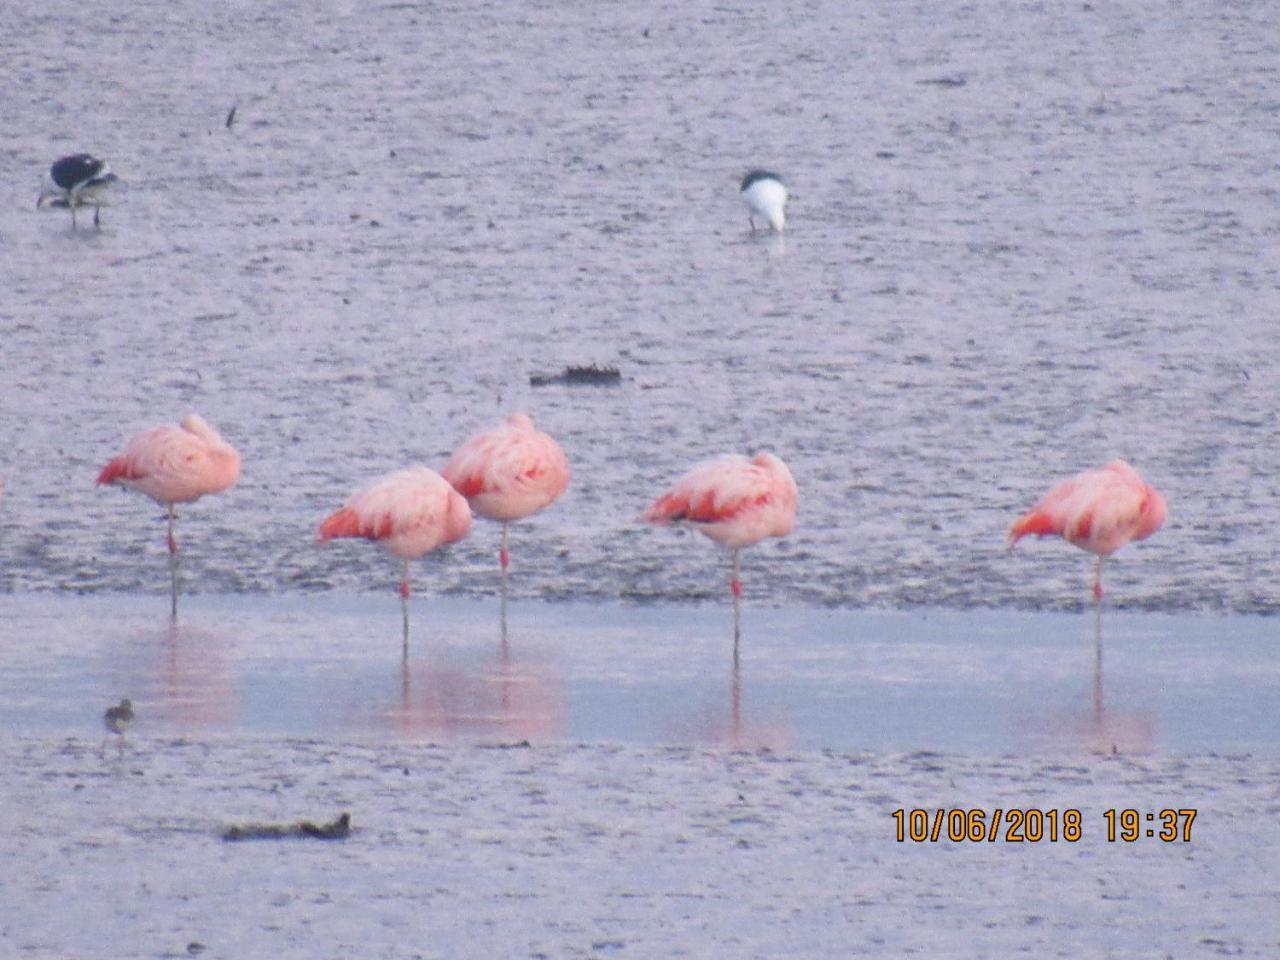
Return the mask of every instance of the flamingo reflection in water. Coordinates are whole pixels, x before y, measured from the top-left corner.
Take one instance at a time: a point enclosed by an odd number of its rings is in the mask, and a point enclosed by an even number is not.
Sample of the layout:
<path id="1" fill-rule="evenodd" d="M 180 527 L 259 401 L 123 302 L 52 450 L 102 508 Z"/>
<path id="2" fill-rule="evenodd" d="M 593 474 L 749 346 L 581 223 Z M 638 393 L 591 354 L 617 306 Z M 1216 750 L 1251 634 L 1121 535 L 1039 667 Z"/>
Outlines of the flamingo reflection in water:
<path id="1" fill-rule="evenodd" d="M 1145 753 L 1155 748 L 1158 740 L 1158 722 L 1153 714 L 1133 710 L 1119 705 L 1120 700 L 1113 686 L 1109 698 L 1104 673 L 1103 609 L 1101 604 L 1094 604 L 1090 629 L 1092 644 L 1089 685 L 1087 698 L 1077 693 L 1074 705 L 1047 709 L 1019 722 L 1018 731 L 1040 745 L 1071 751 L 1083 750 L 1095 754 L 1122 754 Z M 1081 666 L 1077 673 L 1082 681 L 1084 673 L 1083 657 L 1073 653 L 1070 659 Z"/>
<path id="2" fill-rule="evenodd" d="M 511 655 L 509 645 L 503 642 L 496 658 L 486 662 L 459 664 L 403 658 L 400 667 L 400 685 L 397 705 L 387 715 L 402 734 L 424 734 L 463 738 L 495 736 L 513 740 L 555 739 L 565 733 L 567 701 L 563 680 L 544 665 L 518 660 Z"/>
<path id="3" fill-rule="evenodd" d="M 751 695 L 749 678 L 769 675 L 777 662 L 764 655 L 741 657 L 735 645 L 724 685 L 717 684 L 712 699 L 694 714 L 676 718 L 666 733 L 677 739 L 685 738 L 738 751 L 782 750 L 794 746 L 795 734 L 781 707 L 762 702 L 760 697 Z"/>
<path id="4" fill-rule="evenodd" d="M 1093 753 L 1115 754 L 1148 752 L 1154 748 L 1157 738 L 1157 726 L 1154 716 L 1107 706 L 1104 690 L 1102 615 L 1101 605 L 1094 605 L 1094 657 L 1092 683 L 1092 701 L 1090 714 L 1084 729 L 1084 745 Z"/>
<path id="5" fill-rule="evenodd" d="M 146 629 L 112 643 L 112 674 L 144 703 L 148 730 L 206 731 L 234 729 L 239 723 L 240 694 L 238 673 L 234 665 L 235 638 L 229 632 L 170 622 L 164 629 Z"/>

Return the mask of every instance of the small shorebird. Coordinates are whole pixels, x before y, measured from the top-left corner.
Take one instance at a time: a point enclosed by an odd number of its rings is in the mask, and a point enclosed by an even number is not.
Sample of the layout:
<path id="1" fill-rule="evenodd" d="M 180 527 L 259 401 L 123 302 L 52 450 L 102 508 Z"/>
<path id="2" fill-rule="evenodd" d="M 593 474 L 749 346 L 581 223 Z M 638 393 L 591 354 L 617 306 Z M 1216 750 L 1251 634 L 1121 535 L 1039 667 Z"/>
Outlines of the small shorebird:
<path id="1" fill-rule="evenodd" d="M 1116 459 L 1101 467 L 1088 470 L 1062 481 L 1049 490 L 1031 510 L 1014 522 L 1009 531 L 1009 550 L 1023 537 L 1030 534 L 1059 536 L 1076 546 L 1097 555 L 1093 593 L 1096 602 L 1102 599 L 1101 571 L 1104 558 L 1131 541 L 1142 540 L 1156 532 L 1166 519 L 1167 507 L 1164 497 L 1152 487 L 1124 460 Z"/>
<path id="2" fill-rule="evenodd" d="M 755 232 L 754 216 L 758 214 L 764 218 L 775 232 L 782 232 L 785 222 L 785 207 L 788 200 L 788 192 L 780 177 L 775 173 L 757 169 L 747 173 L 741 183 L 740 194 L 749 211 L 749 221 L 752 231 Z"/>
<path id="3" fill-rule="evenodd" d="M 117 484 L 144 494 L 168 510 L 168 547 L 170 555 L 172 597 L 171 614 L 176 619 L 178 590 L 177 571 L 178 547 L 174 532 L 175 504 L 191 502 L 204 495 L 222 492 L 236 483 L 240 470 L 240 454 L 204 419 L 193 413 L 184 418 L 179 425 L 162 425 L 136 435 L 127 444 L 124 453 L 108 462 L 97 477 L 97 484 Z"/>
<path id="4" fill-rule="evenodd" d="M 126 698 L 121 700 L 119 704 L 108 708 L 103 715 L 103 724 L 106 731 L 118 736 L 118 752 L 122 754 L 124 747 L 124 735 L 127 729 L 131 724 L 135 716 L 130 699 Z M 101 754 L 105 757 L 105 747 L 106 739 L 104 738 Z"/>
<path id="5" fill-rule="evenodd" d="M 52 164 L 37 200 L 37 210 L 44 206 L 70 208 L 74 230 L 76 226 L 76 209 L 81 206 L 94 206 L 94 227 L 100 226 L 100 207 L 105 204 L 104 190 L 118 179 L 105 162 L 87 154 L 75 154 L 58 159 Z"/>
<path id="6" fill-rule="evenodd" d="M 510 522 L 529 516 L 554 502 L 569 485 L 570 470 L 562 449 L 552 437 L 536 429 L 530 417 L 523 412 L 514 412 L 500 425 L 478 432 L 454 452 L 440 473 L 467 500 L 474 514 L 503 523 L 499 556 L 504 595 L 507 569 L 509 564 L 508 527 Z"/>
<path id="7" fill-rule="evenodd" d="M 686 521 L 708 537 L 730 548 L 732 553 L 732 574 L 730 583 L 734 606 L 735 657 L 739 627 L 742 586 L 739 576 L 739 555 L 741 548 L 753 545 L 765 538 L 786 536 L 794 529 L 798 496 L 796 484 L 786 464 L 772 453 L 762 453 L 752 458 L 740 455 L 726 455 L 700 464 L 678 481 L 649 507 L 642 519 L 658 524 Z"/>
<path id="8" fill-rule="evenodd" d="M 319 526 L 318 541 L 323 542 L 338 538 L 362 538 L 375 541 L 402 560 L 400 589 L 404 632 L 404 653 L 407 658 L 408 635 L 409 561 L 464 537 L 471 527 L 471 511 L 465 499 L 440 475 L 425 466 L 416 466 L 380 477 L 354 493 L 344 506 L 327 517 Z"/>

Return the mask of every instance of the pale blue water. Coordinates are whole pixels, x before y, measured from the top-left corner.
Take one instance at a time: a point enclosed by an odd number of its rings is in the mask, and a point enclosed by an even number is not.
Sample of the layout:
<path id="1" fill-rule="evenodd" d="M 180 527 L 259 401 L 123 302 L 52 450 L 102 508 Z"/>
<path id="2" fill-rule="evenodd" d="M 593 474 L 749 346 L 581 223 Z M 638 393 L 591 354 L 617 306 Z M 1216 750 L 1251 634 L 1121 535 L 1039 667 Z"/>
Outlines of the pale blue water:
<path id="1" fill-rule="evenodd" d="M 1280 669 L 1273 655 L 1274 631 L 1269 618 L 1170 616 L 1108 612 L 1098 625 L 1092 616 L 998 611 L 849 612 L 775 609 L 746 611 L 736 666 L 727 609 L 520 602 L 510 605 L 505 643 L 496 601 L 441 599 L 414 602 L 409 657 L 402 660 L 399 608 L 393 597 L 188 597 L 179 624 L 168 626 L 166 601 L 150 597 L 49 598 L 36 595 L 0 602 L 7 633 L 5 670 L 0 671 L 0 728 L 70 734 L 97 729 L 103 705 L 130 695 L 139 714 L 138 733 L 150 737 L 219 733 L 478 742 L 693 744 L 784 750 L 936 750 L 986 755 L 1013 752 L 1244 752 L 1272 756 L 1280 743 Z"/>

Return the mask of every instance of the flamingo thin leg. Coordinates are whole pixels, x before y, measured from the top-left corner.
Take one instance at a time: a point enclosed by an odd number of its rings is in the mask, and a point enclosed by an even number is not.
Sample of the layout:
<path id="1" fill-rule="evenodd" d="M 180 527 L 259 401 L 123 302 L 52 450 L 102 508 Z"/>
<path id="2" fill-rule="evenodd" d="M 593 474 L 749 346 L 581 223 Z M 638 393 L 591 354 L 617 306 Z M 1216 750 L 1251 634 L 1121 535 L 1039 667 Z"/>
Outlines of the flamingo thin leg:
<path id="1" fill-rule="evenodd" d="M 409 574 L 409 559 L 402 559 L 402 576 L 399 590 L 402 604 L 403 636 L 403 654 L 407 657 L 409 638 L 409 619 L 408 600 L 410 595 Z"/>
<path id="2" fill-rule="evenodd" d="M 504 579 L 500 603 L 500 628 L 501 646 L 504 657 L 508 654 L 508 628 L 507 605 L 507 599 Z"/>
<path id="3" fill-rule="evenodd" d="M 732 572 L 730 584 L 733 599 L 734 621 L 734 655 L 736 661 L 738 640 L 740 635 L 740 608 L 742 589 L 740 577 L 739 549 L 735 548 L 732 552 Z"/>
<path id="4" fill-rule="evenodd" d="M 1099 732 L 1103 729 L 1104 704 L 1103 699 L 1103 661 L 1101 615 L 1101 604 L 1095 604 L 1094 628 L 1095 650 L 1093 684 L 1093 719 L 1095 730 Z"/>
<path id="5" fill-rule="evenodd" d="M 175 511 L 173 503 L 168 505 L 168 547 L 170 559 L 171 585 L 171 619 L 176 620 L 177 612 L 178 584 L 178 547 L 174 531 L 175 519 Z"/>
<path id="6" fill-rule="evenodd" d="M 1103 592 L 1101 576 L 1104 556 L 1098 555 L 1095 571 L 1095 579 L 1093 587 L 1093 593 L 1095 602 L 1101 603 Z"/>

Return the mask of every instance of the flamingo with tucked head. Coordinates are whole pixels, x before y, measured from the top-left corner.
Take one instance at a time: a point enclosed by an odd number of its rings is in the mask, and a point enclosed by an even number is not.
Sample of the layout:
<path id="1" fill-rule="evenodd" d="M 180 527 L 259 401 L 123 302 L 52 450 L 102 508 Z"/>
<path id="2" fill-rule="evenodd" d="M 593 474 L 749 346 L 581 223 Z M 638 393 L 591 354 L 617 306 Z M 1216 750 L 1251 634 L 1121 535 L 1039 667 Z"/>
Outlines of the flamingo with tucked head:
<path id="1" fill-rule="evenodd" d="M 506 573 L 509 565 L 508 530 L 510 522 L 530 516 L 553 503 L 566 489 L 570 480 L 570 470 L 563 450 L 551 436 L 536 429 L 531 418 L 523 412 L 514 412 L 500 425 L 477 432 L 455 451 L 440 473 L 466 499 L 476 514 L 503 523 L 499 556 L 504 592 Z"/>
<path id="2" fill-rule="evenodd" d="M 374 541 L 401 559 L 401 595 L 405 654 L 408 646 L 409 561 L 463 538 L 471 530 L 471 512 L 466 501 L 435 471 L 419 465 L 380 477 L 355 492 L 342 507 L 327 517 L 320 525 L 318 536 L 320 542 L 341 538 L 362 538 Z"/>
<path id="3" fill-rule="evenodd" d="M 1026 535 L 1057 536 L 1097 556 L 1093 589 L 1095 600 L 1100 601 L 1103 594 L 1101 576 L 1103 559 L 1131 541 L 1143 540 L 1155 533 L 1166 520 L 1167 506 L 1164 496 L 1148 483 L 1124 460 L 1116 459 L 1101 467 L 1088 470 L 1062 481 L 1049 490 L 1032 509 L 1015 521 L 1008 532 L 1010 550 Z"/>
<path id="4" fill-rule="evenodd" d="M 734 604 L 735 642 L 738 635 L 742 586 L 739 576 L 739 556 L 741 548 L 753 545 L 766 538 L 786 536 L 794 529 L 798 496 L 797 487 L 788 467 L 779 457 L 767 452 L 753 457 L 731 454 L 707 461 L 695 467 L 652 504 L 643 516 L 644 520 L 657 524 L 688 522 L 709 538 L 728 547 L 732 556 L 731 590 Z"/>
<path id="5" fill-rule="evenodd" d="M 178 547 L 174 532 L 175 504 L 192 502 L 207 494 L 221 493 L 236 483 L 240 472 L 240 455 L 206 420 L 194 413 L 184 418 L 179 425 L 162 425 L 138 434 L 129 441 L 123 453 L 108 462 L 97 476 L 97 484 L 116 484 L 144 494 L 167 508 L 172 594 L 171 613 L 176 619 L 178 590 L 177 569 Z"/>

